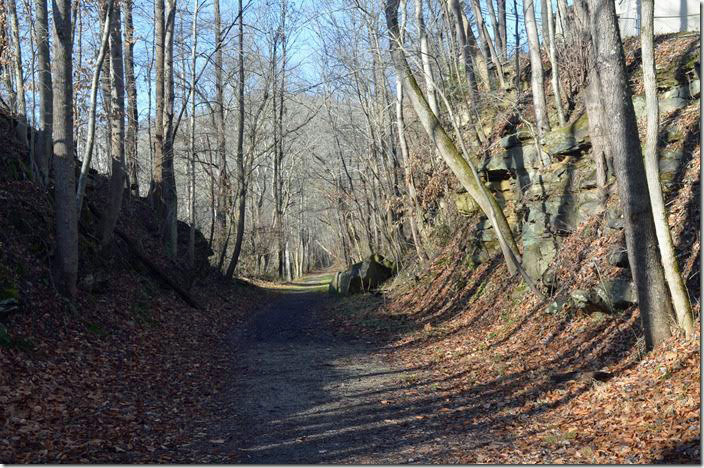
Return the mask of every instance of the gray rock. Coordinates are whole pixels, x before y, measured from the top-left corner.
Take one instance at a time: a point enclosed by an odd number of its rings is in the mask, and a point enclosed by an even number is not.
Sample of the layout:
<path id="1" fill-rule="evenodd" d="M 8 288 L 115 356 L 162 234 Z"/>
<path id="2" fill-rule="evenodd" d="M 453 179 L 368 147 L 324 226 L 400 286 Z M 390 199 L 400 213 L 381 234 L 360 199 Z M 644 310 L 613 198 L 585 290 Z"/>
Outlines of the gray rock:
<path id="1" fill-rule="evenodd" d="M 681 97 L 673 97 L 671 98 L 663 99 L 659 99 L 659 103 L 660 109 L 661 114 L 665 114 L 685 107 L 689 104 L 689 100 Z"/>
<path id="2" fill-rule="evenodd" d="M 515 134 L 510 134 L 512 135 L 508 135 L 501 138 L 500 143 L 502 148 L 510 148 L 517 145 L 519 141 Z"/>
<path id="3" fill-rule="evenodd" d="M 676 86 L 663 93 L 658 98 L 661 100 L 676 98 L 687 99 L 691 98 L 690 89 L 690 85 L 682 85 L 680 86 Z"/>
<path id="4" fill-rule="evenodd" d="M 393 263 L 385 259 L 382 255 L 375 254 L 360 262 L 353 265 L 347 270 L 342 272 L 338 272 L 329 287 L 329 292 L 334 294 L 343 295 L 349 295 L 378 288 L 382 283 L 394 275 L 396 267 Z"/>
<path id="5" fill-rule="evenodd" d="M 628 256 L 625 247 L 621 246 L 616 246 L 611 249 L 608 254 L 607 260 L 610 265 L 619 267 L 624 268 L 629 268 L 629 263 Z"/>
<path id="6" fill-rule="evenodd" d="M 546 314 L 553 315 L 558 313 L 562 311 L 566 307 L 564 306 L 569 306 L 570 302 L 569 299 L 560 298 L 552 302 L 545 307 L 544 311 Z"/>
<path id="7" fill-rule="evenodd" d="M 624 229 L 624 221 L 623 216 L 620 210 L 612 208 L 607 210 L 606 220 L 607 222 L 607 226 L 612 229 L 619 230 Z"/>
<path id="8" fill-rule="evenodd" d="M 589 313 L 599 311 L 608 311 L 609 307 L 594 290 L 587 290 L 575 289 L 570 294 L 570 300 L 571 304 L 574 309 Z"/>
<path id="9" fill-rule="evenodd" d="M 574 153 L 589 145 L 588 118 L 585 113 L 573 123 L 564 127 L 557 128 L 546 134 L 544 138 L 544 145 L 545 151 L 551 155 L 565 155 Z"/>
<path id="10" fill-rule="evenodd" d="M 635 288 L 633 283 L 626 279 L 609 279 L 600 284 L 595 290 L 597 294 L 608 306 L 610 310 L 622 310 L 634 304 L 637 304 L 637 297 Z"/>
<path id="11" fill-rule="evenodd" d="M 454 195 L 454 199 L 455 205 L 458 211 L 463 214 L 468 215 L 473 215 L 479 212 L 479 206 L 469 193 L 463 193 Z"/>
<path id="12" fill-rule="evenodd" d="M 695 98 L 699 98 L 700 96 L 700 80 L 697 79 L 693 79 L 689 84 L 689 93 L 690 97 Z"/>

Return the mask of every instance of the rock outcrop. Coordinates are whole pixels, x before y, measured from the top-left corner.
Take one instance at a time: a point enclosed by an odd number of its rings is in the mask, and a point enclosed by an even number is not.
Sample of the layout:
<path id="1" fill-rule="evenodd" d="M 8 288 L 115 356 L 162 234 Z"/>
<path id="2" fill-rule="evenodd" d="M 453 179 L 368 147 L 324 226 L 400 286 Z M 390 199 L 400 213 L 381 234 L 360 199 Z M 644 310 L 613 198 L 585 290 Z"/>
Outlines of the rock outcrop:
<path id="1" fill-rule="evenodd" d="M 335 277 L 329 287 L 329 292 L 334 294 L 343 295 L 349 295 L 377 289 L 381 284 L 390 278 L 396 273 L 397 267 L 389 260 L 378 254 L 374 254 L 363 261 L 352 265 L 349 269 L 341 272 L 337 272 Z"/>
<path id="2" fill-rule="evenodd" d="M 531 277 L 545 279 L 548 267 L 556 255 L 564 237 L 573 232 L 578 225 L 602 210 L 597 183 L 596 171 L 591 152 L 588 118 L 586 114 L 576 115 L 567 126 L 555 128 L 546 134 L 539 148 L 532 135 L 523 130 L 503 136 L 500 141 L 500 152 L 484 159 L 480 167 L 481 175 L 504 209 L 508 221 L 522 247 L 524 266 Z M 683 151 L 669 148 L 681 147 L 687 137 L 679 127 L 666 125 L 661 128 L 661 141 L 669 146 L 660 152 L 660 175 L 664 192 L 673 189 L 686 162 Z M 659 93 L 661 115 L 679 111 L 697 101 L 699 96 L 699 82 L 695 74 L 685 71 L 677 74 L 681 81 L 667 81 L 667 88 Z M 479 233 L 469 264 L 477 265 L 487 260 L 499 247 L 493 228 L 480 216 Z M 467 193 L 456 193 L 453 197 L 456 208 L 462 214 L 471 216 L 480 212 L 479 207 Z M 609 229 L 623 230 L 623 220 L 619 210 L 615 208 L 606 212 L 607 225 Z M 644 118 L 644 96 L 633 97 L 637 118 Z M 628 268 L 627 257 L 622 253 L 618 255 L 614 254 L 610 262 Z M 617 304 L 622 299 L 618 292 Z"/>

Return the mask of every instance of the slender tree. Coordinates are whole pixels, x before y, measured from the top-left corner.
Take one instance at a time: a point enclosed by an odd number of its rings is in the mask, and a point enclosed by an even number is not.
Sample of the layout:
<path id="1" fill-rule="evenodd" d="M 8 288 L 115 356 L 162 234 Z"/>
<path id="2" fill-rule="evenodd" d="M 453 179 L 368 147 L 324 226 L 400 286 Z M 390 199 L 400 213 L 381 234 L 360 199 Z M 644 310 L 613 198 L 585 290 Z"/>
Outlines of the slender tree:
<path id="1" fill-rule="evenodd" d="M 238 201 L 238 223 L 234 249 L 232 257 L 226 273 L 226 278 L 232 278 L 240 257 L 244 235 L 246 207 L 247 189 L 248 184 L 244 153 L 245 98 L 244 91 L 244 81 L 245 77 L 244 70 L 244 46 L 243 7 L 242 0 L 238 0 L 238 14 L 239 18 L 238 25 L 239 40 L 238 61 L 238 116 L 237 159 L 239 182 Z"/>
<path id="2" fill-rule="evenodd" d="M 110 19 L 110 75 L 110 116 L 111 174 L 109 186 L 108 203 L 103 219 L 101 243 L 104 248 L 111 242 L 114 229 L 118 219 L 121 209 L 123 193 L 125 186 L 125 95 L 121 22 L 121 7 L 118 5 L 113 7 L 112 14 L 108 15 Z"/>
<path id="3" fill-rule="evenodd" d="M 553 19 L 552 0 L 548 0 L 546 3 L 546 18 L 548 25 L 548 39 L 549 58 L 551 65 L 551 78 L 555 105 L 558 115 L 559 126 L 566 126 L 566 120 L 562 102 L 562 96 L 558 63 L 557 58 Z"/>
<path id="4" fill-rule="evenodd" d="M 542 139 L 545 132 L 550 130 L 547 114 L 547 109 L 544 91 L 543 68 L 540 53 L 540 46 L 535 17 L 534 0 L 524 0 L 523 7 L 526 34 L 529 46 L 529 51 L 531 66 L 531 86 L 533 97 L 533 101 L 537 127 L 539 137 Z"/>
<path id="5" fill-rule="evenodd" d="M 39 123 L 40 132 L 35 151 L 37 163 L 41 176 L 41 182 L 45 187 L 48 183 L 49 167 L 52 151 L 52 81 L 50 59 L 48 16 L 47 0 L 35 0 L 35 7 L 36 15 L 34 25 L 35 37 L 38 53 L 39 92 L 40 100 Z"/>
<path id="6" fill-rule="evenodd" d="M 220 5 L 220 0 L 214 0 L 214 40 L 216 48 L 214 67 L 215 81 L 215 120 L 219 174 L 218 183 L 218 192 L 216 207 L 216 226 L 215 230 L 216 244 L 220 251 L 219 265 L 221 269 L 227 248 L 227 220 L 227 214 L 229 210 L 228 200 L 229 192 L 225 128 L 225 115 L 223 73 L 222 27 Z"/>
<path id="7" fill-rule="evenodd" d="M 636 286 L 638 300 L 647 348 L 652 349 L 671 335 L 670 324 L 673 318 L 672 306 L 668 292 L 659 253 L 650 200 L 642 195 L 647 192 L 647 183 L 634 109 L 628 85 L 624 55 L 617 20 L 614 3 L 608 0 L 588 0 L 591 36 L 594 44 L 595 62 L 601 64 L 596 69 L 601 101 L 610 123 L 605 129 L 613 158 L 624 220 L 625 236 L 631 273 Z"/>
<path id="8" fill-rule="evenodd" d="M 123 0 L 123 7 L 125 14 L 124 57 L 125 78 L 127 98 L 127 129 L 125 147 L 127 163 L 127 171 L 129 182 L 130 191 L 133 196 L 139 196 L 138 165 L 138 143 L 139 119 L 137 101 L 137 92 L 134 63 L 134 47 L 136 40 L 134 32 L 133 15 L 133 0 Z"/>
<path id="9" fill-rule="evenodd" d="M 103 64 L 108 48 L 110 34 L 111 18 L 114 2 L 113 0 L 107 0 L 105 7 L 105 14 L 101 36 L 101 41 L 91 82 L 89 112 L 88 131 L 78 184 L 76 191 L 76 202 L 78 213 L 80 214 L 82 207 L 93 151 L 95 136 L 97 97 L 98 88 Z"/>
<path id="10" fill-rule="evenodd" d="M 448 166 L 487 216 L 495 231 L 510 272 L 523 271 L 520 262 L 520 256 L 511 231 L 504 215 L 496 200 L 482 183 L 473 165 L 461 155 L 437 118 L 430 110 L 426 100 L 414 77 L 398 42 L 399 34 L 398 16 L 399 0 L 386 0 L 386 18 L 390 39 L 389 44 L 396 71 L 402 78 L 404 88 L 408 93 L 414 109 L 422 125 L 442 156 Z"/>
<path id="11" fill-rule="evenodd" d="M 654 0 L 641 0 L 641 40 L 643 79 L 645 90 L 647 122 L 646 144 L 644 158 L 645 171 L 647 179 L 648 189 L 657 239 L 665 277 L 672 297 L 672 302 L 679 326 L 690 336 L 694 327 L 690 301 L 677 262 L 676 252 L 667 220 L 667 212 L 661 188 L 658 161 L 659 107 L 657 95 L 657 88 L 654 52 Z"/>

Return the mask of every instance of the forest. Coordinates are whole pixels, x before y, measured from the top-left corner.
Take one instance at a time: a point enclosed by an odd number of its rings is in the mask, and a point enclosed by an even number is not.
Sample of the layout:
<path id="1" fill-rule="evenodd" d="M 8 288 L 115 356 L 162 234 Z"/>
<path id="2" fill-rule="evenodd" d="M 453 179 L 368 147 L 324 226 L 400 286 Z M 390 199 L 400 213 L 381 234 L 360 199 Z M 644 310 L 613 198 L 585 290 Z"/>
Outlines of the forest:
<path id="1" fill-rule="evenodd" d="M 531 464 L 700 463 L 701 308 L 700 6 L 694 1 L 535 0 L 0 0 L 0 463 Z"/>

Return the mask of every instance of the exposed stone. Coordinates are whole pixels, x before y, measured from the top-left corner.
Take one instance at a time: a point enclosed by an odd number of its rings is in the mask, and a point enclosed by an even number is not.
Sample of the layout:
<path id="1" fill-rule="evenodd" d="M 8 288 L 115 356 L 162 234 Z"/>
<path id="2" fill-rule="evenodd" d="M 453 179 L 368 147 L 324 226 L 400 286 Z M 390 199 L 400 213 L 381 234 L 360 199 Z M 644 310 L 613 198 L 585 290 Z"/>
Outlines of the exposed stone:
<path id="1" fill-rule="evenodd" d="M 566 126 L 557 128 L 546 134 L 544 138 L 544 147 L 546 152 L 551 155 L 564 155 L 576 153 L 589 144 L 589 133 L 588 118 L 585 112 L 581 117 L 571 124 Z"/>
<path id="2" fill-rule="evenodd" d="M 510 148 L 518 144 L 520 142 L 519 141 L 515 134 L 511 134 L 501 138 L 500 143 L 501 147 L 504 148 Z"/>
<path id="3" fill-rule="evenodd" d="M 479 210 L 479 206 L 469 193 L 463 193 L 461 194 L 456 194 L 454 197 L 455 206 L 460 213 L 467 215 L 472 215 L 476 214 Z"/>
<path id="4" fill-rule="evenodd" d="M 698 79 L 693 79 L 689 84 L 689 93 L 692 98 L 699 98 L 700 96 L 700 80 Z"/>
<path id="5" fill-rule="evenodd" d="M 688 99 L 691 97 L 690 90 L 690 85 L 679 85 L 681 86 L 676 86 L 663 93 L 659 96 L 659 100 L 663 100 L 675 98 Z"/>
<path id="6" fill-rule="evenodd" d="M 664 99 L 659 99 L 659 106 L 661 115 L 680 109 L 687 106 L 689 104 L 689 100 L 681 97 L 674 97 L 670 98 Z"/>
<path id="7" fill-rule="evenodd" d="M 624 246 L 616 246 L 611 249 L 608 254 L 607 260 L 610 265 L 625 268 L 629 268 L 629 262 L 628 258 L 627 251 Z"/>
<path id="8" fill-rule="evenodd" d="M 329 287 L 329 292 L 334 294 L 345 295 L 349 295 L 378 288 L 382 283 L 394 275 L 397 266 L 380 255 L 374 254 L 363 261 L 353 265 L 347 270 L 343 272 L 338 272 Z"/>
<path id="9" fill-rule="evenodd" d="M 596 288 L 596 292 L 601 299 L 608 305 L 610 310 L 620 310 L 625 309 L 630 306 L 637 303 L 637 297 L 635 288 L 632 282 L 626 279 L 610 279 L 605 281 Z"/>

